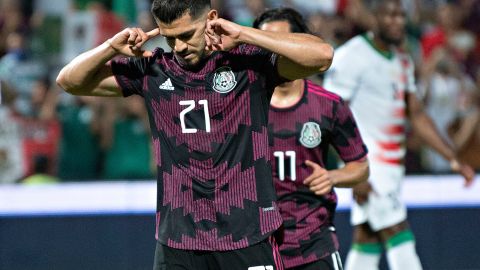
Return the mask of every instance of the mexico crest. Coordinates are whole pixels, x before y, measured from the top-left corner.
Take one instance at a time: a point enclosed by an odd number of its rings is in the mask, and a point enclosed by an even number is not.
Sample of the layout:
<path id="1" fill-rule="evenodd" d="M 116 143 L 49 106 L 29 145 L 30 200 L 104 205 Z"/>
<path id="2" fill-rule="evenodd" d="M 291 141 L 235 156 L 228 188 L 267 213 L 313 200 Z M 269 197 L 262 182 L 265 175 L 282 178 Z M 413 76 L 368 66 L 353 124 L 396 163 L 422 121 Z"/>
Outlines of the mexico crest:
<path id="1" fill-rule="evenodd" d="M 221 67 L 215 71 L 213 82 L 213 88 L 216 92 L 221 93 L 227 93 L 234 89 L 237 83 L 235 76 L 233 72 L 230 67 Z"/>
<path id="2" fill-rule="evenodd" d="M 320 127 L 317 123 L 313 122 L 306 122 L 308 123 L 304 123 L 300 136 L 299 140 L 302 145 L 308 148 L 313 148 L 318 146 L 321 142 L 321 131 Z"/>

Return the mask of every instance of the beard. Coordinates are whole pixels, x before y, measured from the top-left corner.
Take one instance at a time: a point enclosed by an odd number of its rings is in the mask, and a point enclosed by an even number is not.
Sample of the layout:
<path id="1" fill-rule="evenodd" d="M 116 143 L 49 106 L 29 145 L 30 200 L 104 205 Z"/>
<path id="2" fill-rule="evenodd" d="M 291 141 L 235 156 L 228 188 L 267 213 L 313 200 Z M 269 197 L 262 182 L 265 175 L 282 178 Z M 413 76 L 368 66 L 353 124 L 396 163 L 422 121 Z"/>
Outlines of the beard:
<path id="1" fill-rule="evenodd" d="M 397 47 L 401 45 L 402 44 L 404 39 L 404 35 L 403 35 L 400 37 L 393 37 L 389 35 L 385 32 L 384 31 L 380 31 L 379 34 L 379 38 L 389 45 L 392 45 Z"/>

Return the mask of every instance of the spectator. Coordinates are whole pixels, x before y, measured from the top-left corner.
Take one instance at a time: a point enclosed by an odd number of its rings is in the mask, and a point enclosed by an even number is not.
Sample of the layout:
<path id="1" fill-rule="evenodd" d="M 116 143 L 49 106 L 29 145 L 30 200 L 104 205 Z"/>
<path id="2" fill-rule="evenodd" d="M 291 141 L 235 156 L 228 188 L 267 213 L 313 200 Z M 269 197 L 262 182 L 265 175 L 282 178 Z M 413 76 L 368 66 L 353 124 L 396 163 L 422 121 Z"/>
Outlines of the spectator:
<path id="1" fill-rule="evenodd" d="M 34 86 L 34 83 L 39 79 L 46 76 L 46 69 L 42 63 L 31 58 L 25 46 L 26 41 L 24 35 L 18 32 L 14 32 L 9 35 L 7 39 L 7 54 L 0 59 L 0 79 L 5 81 L 15 89 L 19 94 L 15 105 L 17 110 L 24 115 L 28 115 L 32 113 L 30 105 L 31 92 Z"/>
<path id="2" fill-rule="evenodd" d="M 470 164 L 478 171 L 480 170 L 480 160 L 479 156 L 480 150 L 480 68 L 477 72 L 476 81 L 476 90 L 469 92 L 469 99 L 471 103 L 464 116 L 455 119 L 449 127 L 449 134 L 458 152 L 459 159 Z"/>
<path id="3" fill-rule="evenodd" d="M 236 12 L 232 14 L 233 20 L 237 23 L 241 25 L 247 26 L 251 26 L 255 18 L 263 12 L 266 8 L 266 4 L 265 0 L 245 0 L 243 1 L 235 1 L 230 5 L 229 9 L 234 9 Z"/>
<path id="4" fill-rule="evenodd" d="M 60 89 L 55 88 L 47 96 L 47 98 L 43 105 L 40 116 L 43 121 L 58 121 L 61 126 L 61 136 L 59 144 L 58 157 L 58 176 L 62 181 L 81 180 L 93 180 L 99 178 L 100 162 L 101 151 L 98 143 L 99 121 L 96 120 L 100 118 L 99 111 L 101 102 L 98 98 L 88 97 L 76 97 L 69 102 L 62 101 Z"/>
<path id="5" fill-rule="evenodd" d="M 461 110 L 461 97 L 467 92 L 469 87 L 473 88 L 473 82 L 463 73 L 459 63 L 452 57 L 447 52 L 444 48 L 437 48 L 428 60 L 427 64 L 423 65 L 422 84 L 425 108 L 428 113 L 437 127 L 439 132 L 444 138 L 448 138 L 447 127 Z M 440 173 L 450 172 L 450 163 L 439 154 L 430 148 L 426 148 L 423 153 L 424 167 L 431 172 Z"/>
<path id="6" fill-rule="evenodd" d="M 15 182 L 24 176 L 24 169 L 22 161 L 23 159 L 21 148 L 21 133 L 20 126 L 14 114 L 13 105 L 15 98 L 14 91 L 4 82 L 0 80 L 0 184 L 11 183 Z"/>
<path id="7" fill-rule="evenodd" d="M 424 60 L 428 60 L 430 57 L 438 47 L 446 47 L 458 60 L 463 61 L 465 60 L 467 55 L 472 51 L 475 46 L 475 38 L 471 32 L 463 28 L 462 27 L 464 17 L 458 6 L 452 3 L 445 3 L 438 5 L 436 14 L 437 22 L 435 26 L 424 34 L 421 40 L 422 49 Z"/>
<path id="8" fill-rule="evenodd" d="M 103 177 L 106 179 L 153 179 L 153 168 L 149 129 L 146 112 L 142 99 L 138 97 L 133 97 L 126 100 L 115 103 L 105 103 L 105 113 L 102 117 L 102 143 L 105 153 L 105 157 L 103 169 Z"/>
<path id="9" fill-rule="evenodd" d="M 22 11 L 20 1 L 12 0 L 4 0 L 0 2 L 0 56 L 4 55 L 8 51 L 7 40 L 8 36 L 12 33 L 16 32 L 23 33 L 27 31 L 27 25 L 25 17 Z"/>
<path id="10" fill-rule="evenodd" d="M 49 168 L 51 167 L 49 158 L 47 156 L 43 155 L 35 155 L 32 162 L 34 164 L 33 167 L 33 174 L 20 181 L 24 184 L 30 184 L 28 185 L 37 184 L 47 184 L 59 182 L 59 179 L 53 176 L 49 173 Z"/>
<path id="11" fill-rule="evenodd" d="M 47 157 L 49 161 L 48 173 L 54 174 L 56 170 L 57 153 L 58 143 L 60 136 L 60 124 L 55 120 L 50 120 L 44 121 L 39 117 L 40 111 L 46 99 L 50 84 L 47 79 L 34 81 L 34 87 L 30 90 L 32 93 L 31 98 L 31 102 L 28 104 L 30 113 L 28 115 L 24 115 L 21 119 L 23 146 L 25 166 L 28 174 L 32 174 L 34 170 L 34 166 L 33 161 L 35 156 L 39 155 L 43 155 Z"/>
<path id="12" fill-rule="evenodd" d="M 96 29 L 97 27 L 97 34 L 95 40 L 95 45 L 99 45 L 104 41 L 123 29 L 125 24 L 120 17 L 119 17 L 114 13 L 107 8 L 105 4 L 100 1 L 92 1 L 87 7 L 89 11 L 96 13 L 97 24 Z"/>

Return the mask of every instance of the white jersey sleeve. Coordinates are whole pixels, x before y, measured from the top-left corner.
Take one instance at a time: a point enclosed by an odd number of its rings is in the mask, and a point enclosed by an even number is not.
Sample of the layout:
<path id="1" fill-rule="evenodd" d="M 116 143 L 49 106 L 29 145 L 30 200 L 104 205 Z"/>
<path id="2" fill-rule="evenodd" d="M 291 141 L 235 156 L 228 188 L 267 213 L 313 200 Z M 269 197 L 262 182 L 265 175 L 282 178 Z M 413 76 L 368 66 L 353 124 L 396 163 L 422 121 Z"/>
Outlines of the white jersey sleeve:
<path id="1" fill-rule="evenodd" d="M 408 64 L 409 62 L 407 69 L 406 67 L 407 77 L 407 92 L 412 93 L 416 93 L 417 91 L 417 87 L 415 79 L 414 69 L 414 63 L 410 56 L 407 57 Z"/>
<path id="2" fill-rule="evenodd" d="M 328 90 L 340 95 L 345 101 L 350 101 L 355 93 L 362 77 L 362 61 L 356 54 L 355 49 L 357 41 L 354 39 L 340 47 L 336 50 L 332 64 L 330 68 L 326 73 L 324 83 L 324 87 Z"/>

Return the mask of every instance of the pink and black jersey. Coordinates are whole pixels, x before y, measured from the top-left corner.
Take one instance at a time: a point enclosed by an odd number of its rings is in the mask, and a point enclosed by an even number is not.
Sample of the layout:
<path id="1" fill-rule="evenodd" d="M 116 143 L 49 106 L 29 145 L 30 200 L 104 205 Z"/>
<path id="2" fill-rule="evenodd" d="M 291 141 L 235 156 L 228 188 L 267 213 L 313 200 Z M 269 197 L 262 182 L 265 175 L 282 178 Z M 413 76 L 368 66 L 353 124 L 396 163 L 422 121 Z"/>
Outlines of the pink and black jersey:
<path id="1" fill-rule="evenodd" d="M 285 233 L 284 242 L 280 249 L 285 266 L 289 268 L 313 262 L 331 254 L 338 250 L 338 241 L 334 232 L 333 222 L 337 201 L 337 197 L 334 191 L 325 196 L 316 196 L 302 181 L 312 173 L 310 168 L 305 165 L 305 160 L 311 160 L 324 168 L 330 146 L 334 148 L 344 162 L 360 160 L 366 156 L 367 150 L 362 140 L 357 126 L 348 106 L 336 95 L 331 93 L 309 81 L 305 81 L 303 95 L 298 103 L 289 108 L 276 108 L 271 106 L 270 111 L 269 132 L 271 132 L 270 143 L 272 152 L 274 181 L 278 198 L 278 205 L 284 221 Z"/>
<path id="2" fill-rule="evenodd" d="M 156 237 L 160 243 L 176 249 L 217 251 L 240 249 L 264 240 L 283 223 L 277 207 L 271 171 L 267 124 L 269 103 L 274 87 L 282 81 L 276 70 L 276 55 L 251 45 L 243 45 L 228 52 L 214 52 L 193 71 L 182 68 L 176 61 L 171 53 L 165 53 L 160 49 L 155 50 L 152 57 L 120 59 L 112 62 L 112 70 L 125 96 L 136 94 L 143 96 L 148 111 L 158 172 L 157 200 L 157 228 Z"/>

